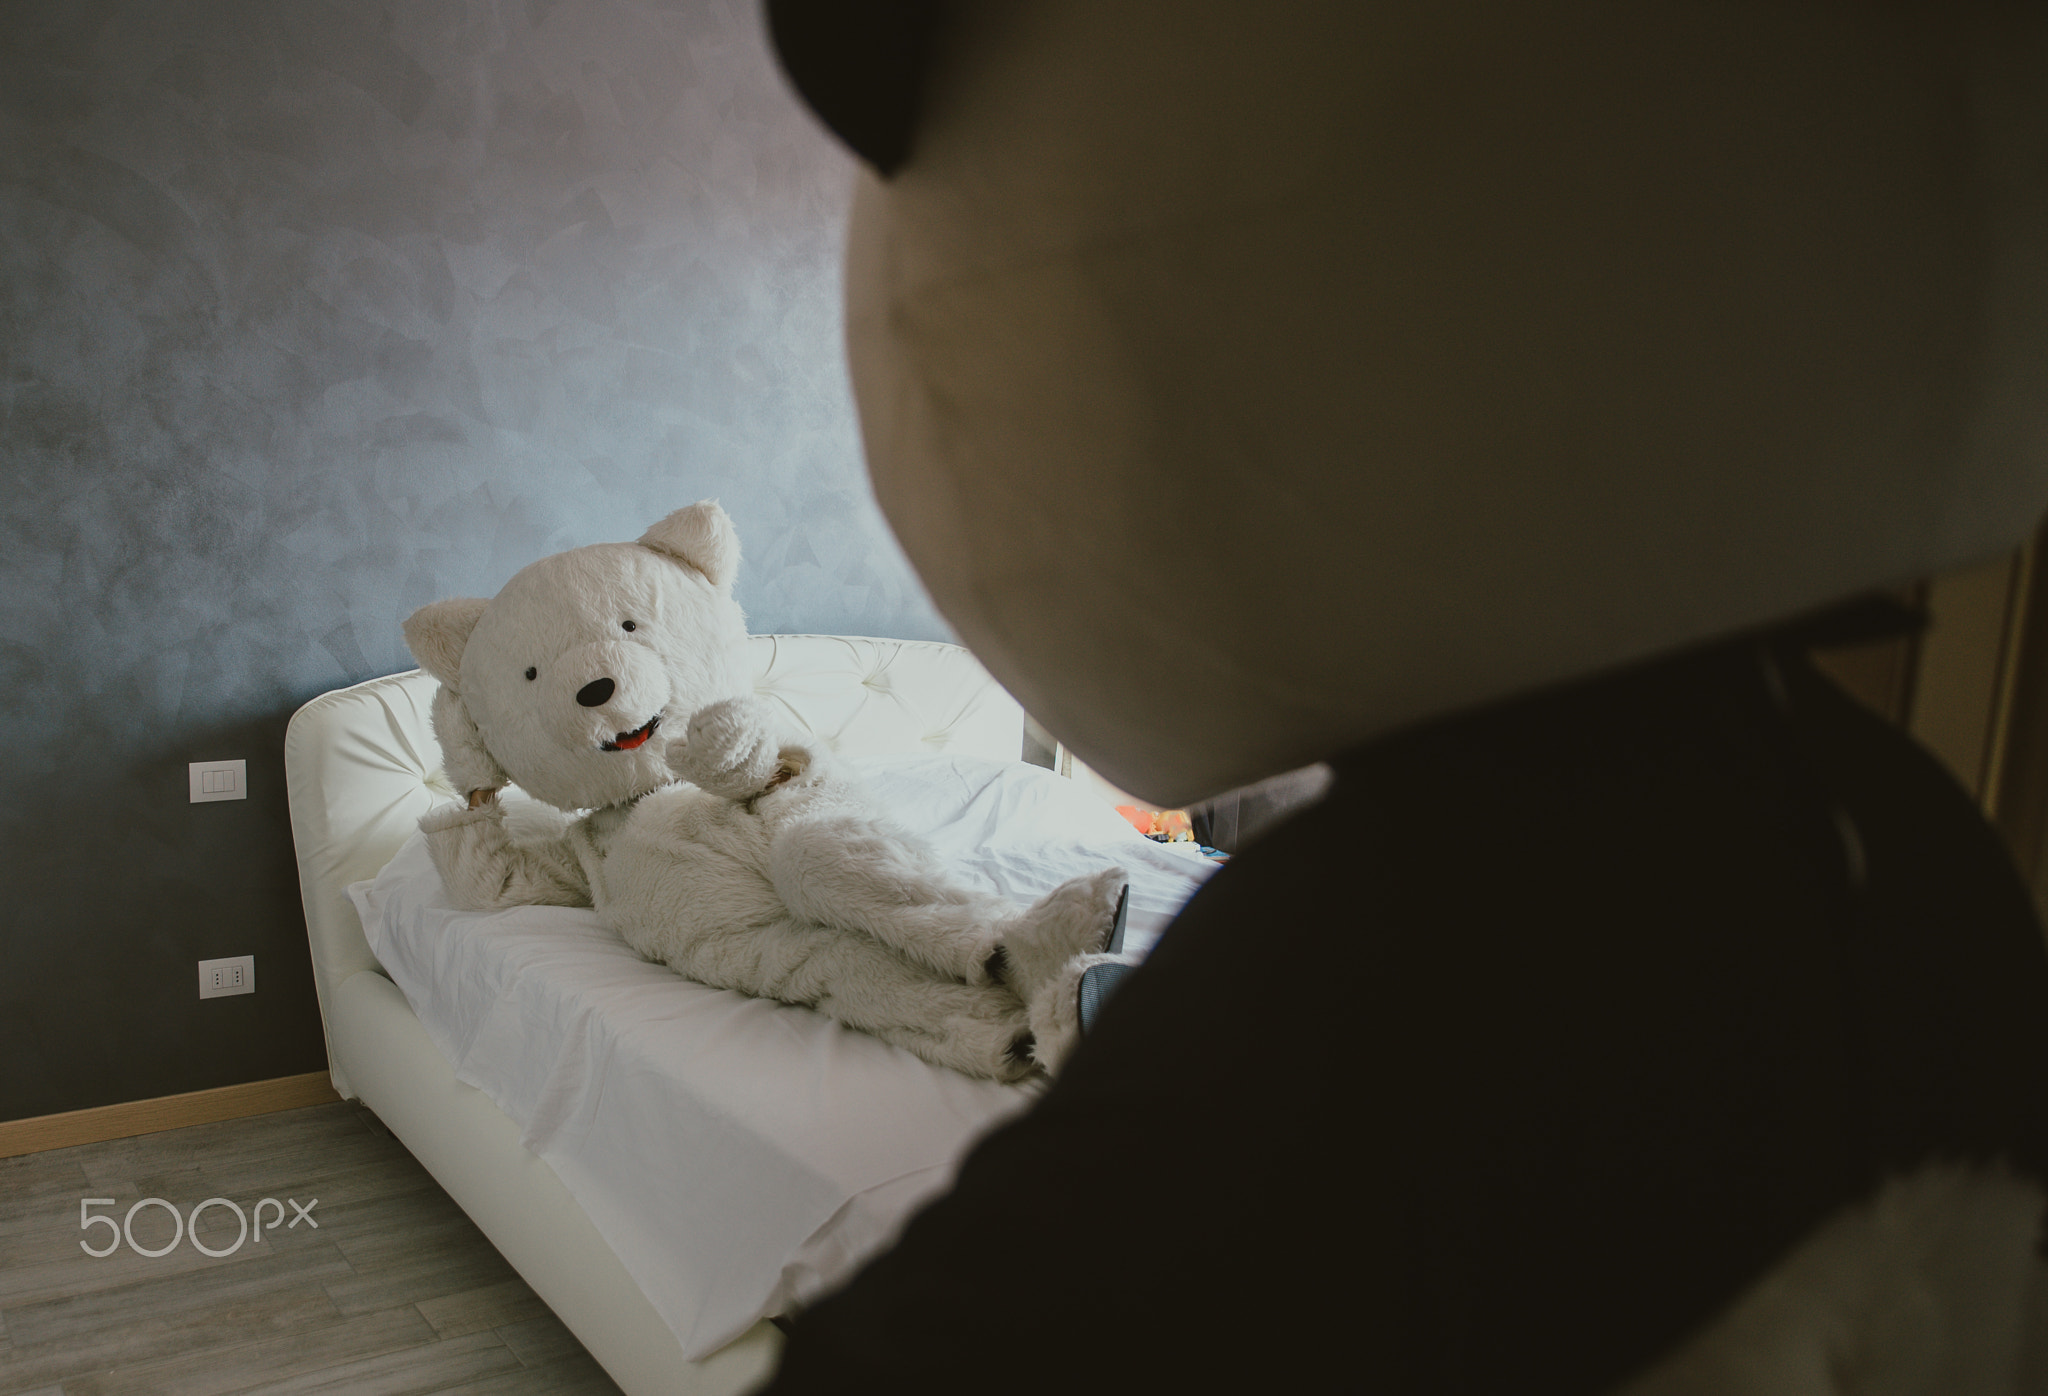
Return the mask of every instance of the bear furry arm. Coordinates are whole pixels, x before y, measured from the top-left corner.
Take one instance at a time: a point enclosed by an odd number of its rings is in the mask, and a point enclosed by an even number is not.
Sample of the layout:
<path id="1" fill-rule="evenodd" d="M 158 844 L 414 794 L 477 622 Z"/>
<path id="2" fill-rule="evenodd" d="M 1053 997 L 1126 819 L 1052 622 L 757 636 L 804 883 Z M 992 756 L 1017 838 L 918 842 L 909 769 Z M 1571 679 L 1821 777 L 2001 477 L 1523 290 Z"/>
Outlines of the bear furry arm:
<path id="1" fill-rule="evenodd" d="M 504 827 L 504 807 L 494 801 L 475 809 L 453 807 L 431 813 L 420 820 L 430 854 L 453 901 L 462 909 L 484 911 L 536 904 L 582 907 L 592 906 L 591 887 L 569 836 L 534 842 L 514 842 Z"/>

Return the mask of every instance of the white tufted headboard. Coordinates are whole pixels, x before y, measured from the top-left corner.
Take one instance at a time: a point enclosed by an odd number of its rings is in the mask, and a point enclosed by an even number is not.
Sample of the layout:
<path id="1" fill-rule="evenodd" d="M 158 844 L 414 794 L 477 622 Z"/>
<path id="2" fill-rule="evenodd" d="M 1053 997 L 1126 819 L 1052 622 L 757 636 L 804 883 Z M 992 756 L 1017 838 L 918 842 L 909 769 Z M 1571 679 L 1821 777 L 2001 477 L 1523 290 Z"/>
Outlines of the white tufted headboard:
<path id="1" fill-rule="evenodd" d="M 289 722 L 285 754 L 289 805 L 316 983 L 324 1020 L 335 990 L 349 975 L 377 967 L 345 889 L 350 883 L 376 875 L 434 805 L 458 798 L 444 778 L 430 716 L 437 681 L 416 669 L 323 694 L 304 705 Z M 1021 759 L 1023 711 L 965 649 L 949 644 L 854 637 L 770 635 L 750 640 L 756 692 L 781 705 L 793 726 L 849 756 L 921 751 Z M 336 1090 L 351 1094 L 337 1070 Z"/>

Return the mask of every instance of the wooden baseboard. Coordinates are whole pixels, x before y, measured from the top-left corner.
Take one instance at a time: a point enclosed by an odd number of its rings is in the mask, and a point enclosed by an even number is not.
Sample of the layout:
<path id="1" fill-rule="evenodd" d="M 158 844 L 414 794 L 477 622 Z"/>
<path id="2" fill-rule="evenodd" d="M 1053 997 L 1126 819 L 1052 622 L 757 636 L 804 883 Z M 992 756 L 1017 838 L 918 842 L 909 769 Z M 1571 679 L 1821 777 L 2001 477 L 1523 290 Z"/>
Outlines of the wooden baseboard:
<path id="1" fill-rule="evenodd" d="M 109 1140 L 319 1104 L 339 1102 L 326 1070 L 305 1074 L 17 1120 L 0 1122 L 0 1158 Z"/>

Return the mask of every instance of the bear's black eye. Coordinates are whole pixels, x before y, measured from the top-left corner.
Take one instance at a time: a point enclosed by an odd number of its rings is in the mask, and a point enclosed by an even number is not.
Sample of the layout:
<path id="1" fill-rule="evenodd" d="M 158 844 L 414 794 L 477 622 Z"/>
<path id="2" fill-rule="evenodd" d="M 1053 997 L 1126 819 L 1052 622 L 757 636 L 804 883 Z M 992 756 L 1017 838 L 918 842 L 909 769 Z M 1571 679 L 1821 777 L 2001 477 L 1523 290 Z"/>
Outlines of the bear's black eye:
<path id="1" fill-rule="evenodd" d="M 626 620 L 622 622 L 622 630 L 630 632 L 637 630 L 637 623 L 632 620 Z"/>
<path id="2" fill-rule="evenodd" d="M 537 668 L 529 666 L 525 671 L 525 678 L 530 681 L 537 679 Z"/>

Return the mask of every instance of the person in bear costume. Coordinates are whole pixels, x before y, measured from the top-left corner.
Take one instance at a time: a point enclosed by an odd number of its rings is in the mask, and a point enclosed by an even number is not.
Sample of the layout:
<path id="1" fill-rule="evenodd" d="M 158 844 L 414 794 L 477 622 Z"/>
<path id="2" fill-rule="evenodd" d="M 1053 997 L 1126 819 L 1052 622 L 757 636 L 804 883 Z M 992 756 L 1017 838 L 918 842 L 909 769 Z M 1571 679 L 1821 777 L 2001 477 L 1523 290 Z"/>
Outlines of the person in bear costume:
<path id="1" fill-rule="evenodd" d="M 1807 652 L 1913 624 L 1883 589 L 2017 544 L 2048 500 L 2048 10 L 1998 1 L 1468 5 L 1409 2 L 769 0 L 771 32 L 797 90 L 860 157 L 847 261 L 848 343 L 868 461 L 879 501 L 943 614 L 1027 710 L 1118 786 L 1176 806 L 1317 759 L 1336 771 L 1324 803 L 1245 849 L 1194 897 L 1032 1110 L 984 1140 L 894 1248 L 794 1322 L 773 1393 L 1346 1390 L 1411 1393 L 2009 1393 L 2048 1390 L 2048 1289 L 2040 1256 L 2048 1151 L 2048 960 L 2028 893 L 1972 800 L 1914 742 L 1837 691 Z M 1022 1334 L 991 1331 L 999 1298 L 1029 1311 Z"/>
<path id="2" fill-rule="evenodd" d="M 731 595 L 740 557 L 736 530 L 716 502 L 700 502 L 669 514 L 634 543 L 589 545 L 542 559 L 518 571 L 493 599 L 451 599 L 424 606 L 405 621 L 405 640 L 424 669 L 440 681 L 432 717 L 450 781 L 470 799 L 422 818 L 430 854 L 455 903 L 476 911 L 531 904 L 589 905 L 638 952 L 702 983 L 811 1007 L 944 1066 L 1009 1082 L 1057 1068 L 1080 1034 L 1080 987 L 1088 969 L 1129 962 L 1105 951 L 1124 909 L 1125 871 L 1114 867 L 1067 881 L 1026 910 L 964 883 L 926 845 L 889 821 L 823 746 L 782 733 L 773 708 L 750 692 L 743 614 Z M 495 792 L 509 783 L 576 819 L 551 837 L 514 837 Z"/>

